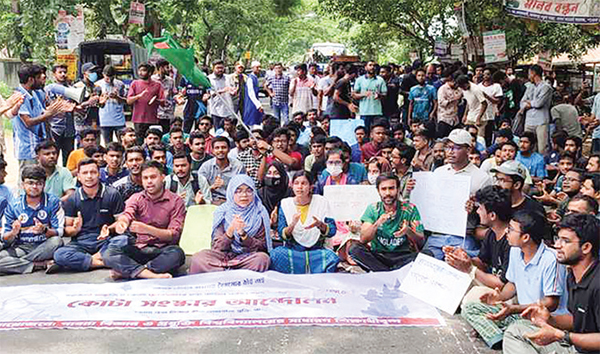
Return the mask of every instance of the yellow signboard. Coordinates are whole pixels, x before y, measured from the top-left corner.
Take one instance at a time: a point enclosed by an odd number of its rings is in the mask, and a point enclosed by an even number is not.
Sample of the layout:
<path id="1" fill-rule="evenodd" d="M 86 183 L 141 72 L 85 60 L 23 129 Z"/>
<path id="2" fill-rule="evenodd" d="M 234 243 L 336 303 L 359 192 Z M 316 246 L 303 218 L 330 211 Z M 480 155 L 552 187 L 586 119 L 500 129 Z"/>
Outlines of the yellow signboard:
<path id="1" fill-rule="evenodd" d="M 78 56 L 73 53 L 69 54 L 57 54 L 57 58 L 56 63 L 59 64 L 66 64 L 68 68 L 67 69 L 67 76 L 69 81 L 73 83 L 76 79 L 77 71 L 77 57 Z"/>

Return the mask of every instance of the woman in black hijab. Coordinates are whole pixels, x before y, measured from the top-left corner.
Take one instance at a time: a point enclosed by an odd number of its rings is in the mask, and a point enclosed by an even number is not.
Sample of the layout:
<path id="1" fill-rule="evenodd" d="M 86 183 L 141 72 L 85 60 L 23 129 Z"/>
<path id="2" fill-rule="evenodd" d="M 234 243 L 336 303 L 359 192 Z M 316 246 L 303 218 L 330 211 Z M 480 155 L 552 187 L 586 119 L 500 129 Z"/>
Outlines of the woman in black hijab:
<path id="1" fill-rule="evenodd" d="M 262 181 L 262 187 L 259 189 L 258 194 L 263 204 L 266 208 L 271 218 L 271 234 L 273 241 L 276 246 L 280 246 L 281 239 L 279 238 L 277 224 L 278 206 L 282 199 L 289 197 L 291 194 L 289 186 L 289 178 L 284 166 L 281 162 L 273 161 L 268 165 L 266 173 Z"/>

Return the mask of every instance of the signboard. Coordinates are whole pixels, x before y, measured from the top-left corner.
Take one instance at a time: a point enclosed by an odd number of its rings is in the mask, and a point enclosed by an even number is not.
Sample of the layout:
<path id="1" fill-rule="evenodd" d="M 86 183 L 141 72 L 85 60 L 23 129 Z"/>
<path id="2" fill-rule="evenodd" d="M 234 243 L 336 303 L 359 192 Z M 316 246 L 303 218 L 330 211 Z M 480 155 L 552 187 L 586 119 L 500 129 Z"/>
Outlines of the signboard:
<path id="1" fill-rule="evenodd" d="M 410 196 L 410 201 L 417 206 L 419 212 L 425 229 L 434 232 L 464 237 L 466 233 L 467 221 L 468 214 L 465 209 L 465 205 L 470 195 L 470 176 L 442 176 L 429 172 L 415 172 L 412 177 L 416 180 L 416 185 Z"/>
<path id="2" fill-rule="evenodd" d="M 549 52 L 547 51 L 545 52 L 541 52 L 538 56 L 537 64 L 545 71 L 550 71 L 552 67 L 552 58 Z"/>
<path id="3" fill-rule="evenodd" d="M 482 32 L 483 40 L 483 47 L 485 63 L 490 63 L 503 62 L 508 60 L 506 52 L 506 43 L 505 32 L 500 30 L 494 31 Z"/>
<path id="4" fill-rule="evenodd" d="M 129 17 L 129 21 L 127 21 L 131 24 L 135 24 L 142 25 L 144 24 L 145 14 L 145 6 L 143 3 L 135 2 L 131 2 L 130 6 Z"/>
<path id="5" fill-rule="evenodd" d="M 330 122 L 330 136 L 334 136 L 338 137 L 351 146 L 357 143 L 356 137 L 354 131 L 356 127 L 360 126 L 364 126 L 364 121 L 361 119 L 331 119 Z"/>
<path id="6" fill-rule="evenodd" d="M 444 320 L 433 306 L 400 291 L 400 286 L 410 267 L 406 267 L 395 271 L 360 274 L 284 274 L 271 271 L 263 273 L 241 270 L 201 274 L 169 279 L 138 280 L 127 282 L 95 284 L 48 284 L 8 287 L 0 287 L 0 330 L 67 328 L 102 328 L 157 329 L 294 326 L 444 326 Z"/>
<path id="7" fill-rule="evenodd" d="M 77 64 L 78 60 L 76 54 L 70 53 L 72 54 L 57 54 L 57 57 L 56 62 L 58 63 L 67 65 L 67 77 L 69 81 L 74 82 L 75 82 L 77 73 Z"/>
<path id="8" fill-rule="evenodd" d="M 568 23 L 577 24 L 595 24 L 600 23 L 600 3 L 596 0 L 554 0 L 550 1 L 530 0 L 507 0 L 505 7 L 506 11 L 515 16 L 546 22 Z"/>
<path id="9" fill-rule="evenodd" d="M 472 280 L 468 274 L 459 271 L 444 262 L 420 253 L 412 265 L 408 274 L 401 285 L 400 290 L 424 301 L 451 315 L 453 315 L 460 304 L 462 299 L 469 287 Z"/>
<path id="10" fill-rule="evenodd" d="M 324 196 L 328 201 L 330 206 L 331 216 L 335 221 L 347 221 L 360 220 L 366 209 L 369 205 L 380 201 L 380 197 L 374 185 L 330 185 L 324 187 Z"/>
<path id="11" fill-rule="evenodd" d="M 59 11 L 58 16 L 55 22 L 55 41 L 57 50 L 57 54 L 71 54 L 77 48 L 79 44 L 85 40 L 85 30 L 83 9 L 81 6 L 77 6 L 77 16 L 67 15 L 66 11 L 62 10 Z"/>
<path id="12" fill-rule="evenodd" d="M 451 59 L 456 61 L 457 60 L 463 61 L 464 59 L 464 52 L 463 45 L 461 44 L 452 44 L 450 48 L 450 51 Z"/>
<path id="13" fill-rule="evenodd" d="M 435 41 L 434 50 L 434 54 L 439 57 L 443 57 L 447 55 L 448 53 L 448 43 L 440 39 L 439 39 Z"/>

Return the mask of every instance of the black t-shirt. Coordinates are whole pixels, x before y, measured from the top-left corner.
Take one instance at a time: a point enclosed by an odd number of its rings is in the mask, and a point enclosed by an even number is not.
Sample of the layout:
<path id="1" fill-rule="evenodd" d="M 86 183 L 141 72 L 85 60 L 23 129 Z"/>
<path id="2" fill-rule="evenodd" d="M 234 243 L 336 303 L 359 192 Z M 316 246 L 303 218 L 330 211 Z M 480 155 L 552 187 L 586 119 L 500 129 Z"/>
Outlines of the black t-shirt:
<path id="1" fill-rule="evenodd" d="M 78 188 L 63 204 L 63 207 L 66 217 L 77 217 L 77 213 L 81 211 L 83 222 L 79 235 L 92 234 L 99 234 L 103 225 L 110 225 L 115 222 L 115 216 L 124 211 L 124 203 L 120 194 L 115 188 L 101 184 L 97 195 L 93 198 L 89 198 L 85 193 L 82 188 Z"/>
<path id="2" fill-rule="evenodd" d="M 346 80 L 342 79 L 334 84 L 334 96 L 327 102 L 331 102 L 331 109 L 329 109 L 330 114 L 331 118 L 338 119 L 347 118 L 351 118 L 351 113 L 347 106 L 338 103 L 334 101 L 335 91 L 339 91 L 339 95 L 340 99 L 346 102 L 351 102 L 351 90 L 350 83 Z"/>
<path id="3" fill-rule="evenodd" d="M 484 263 L 489 266 L 489 272 L 500 277 L 501 280 L 506 284 L 507 280 L 505 277 L 508 267 L 510 248 L 508 241 L 505 236 L 498 240 L 496 238 L 496 234 L 492 229 L 488 229 L 485 239 L 481 242 L 481 246 L 478 258 Z"/>
<path id="4" fill-rule="evenodd" d="M 394 76 L 387 83 L 387 93 L 382 102 L 383 108 L 383 112 L 384 116 L 389 118 L 398 116 L 398 98 L 400 87 L 400 81 L 398 77 Z"/>
<path id="5" fill-rule="evenodd" d="M 543 206 L 538 202 L 534 200 L 528 196 L 525 196 L 525 200 L 519 205 L 515 207 L 513 207 L 513 212 L 521 211 L 522 210 L 541 213 L 543 215 L 545 215 L 545 210 Z"/>
<path id="6" fill-rule="evenodd" d="M 415 75 L 411 73 L 405 75 L 400 86 L 402 92 L 409 92 L 412 87 L 418 85 L 418 82 Z M 407 100 L 408 97 L 408 93 L 404 94 L 404 95 Z M 407 101 L 406 99 L 405 102 Z"/>
<path id="7" fill-rule="evenodd" d="M 567 280 L 567 288 L 569 293 L 567 306 L 569 311 L 573 316 L 573 328 L 575 333 L 600 333 L 600 263 L 596 260 L 594 265 L 592 265 L 584 275 L 579 283 L 576 283 L 572 272 L 569 272 Z M 597 353 L 597 351 L 587 351 L 577 348 L 580 353 Z"/>
<path id="8" fill-rule="evenodd" d="M 206 105 L 202 102 L 202 98 L 205 92 L 204 88 L 198 87 L 183 79 L 181 84 L 186 90 L 186 97 L 188 100 L 184 110 L 184 119 L 187 120 L 191 119 L 195 119 L 198 113 L 198 110 L 201 110 L 200 115 L 206 114 Z"/>

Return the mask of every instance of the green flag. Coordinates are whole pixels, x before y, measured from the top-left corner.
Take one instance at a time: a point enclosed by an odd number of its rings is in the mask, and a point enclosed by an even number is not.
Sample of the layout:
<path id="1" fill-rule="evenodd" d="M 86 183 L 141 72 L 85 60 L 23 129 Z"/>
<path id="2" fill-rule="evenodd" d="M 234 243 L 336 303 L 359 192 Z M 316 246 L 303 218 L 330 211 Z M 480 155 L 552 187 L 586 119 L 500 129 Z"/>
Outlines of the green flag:
<path id="1" fill-rule="evenodd" d="M 169 33 L 165 32 L 162 37 L 154 38 L 148 33 L 143 39 L 144 45 L 148 51 L 149 56 L 154 50 L 172 65 L 190 82 L 194 85 L 199 87 L 210 88 L 211 86 L 210 81 L 206 75 L 196 66 L 194 58 L 194 53 L 192 49 L 183 48 L 180 44 L 175 41 Z"/>

